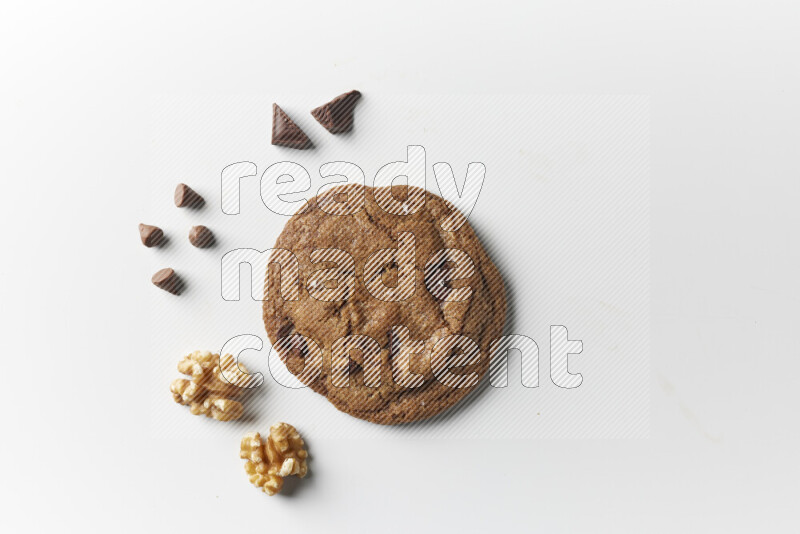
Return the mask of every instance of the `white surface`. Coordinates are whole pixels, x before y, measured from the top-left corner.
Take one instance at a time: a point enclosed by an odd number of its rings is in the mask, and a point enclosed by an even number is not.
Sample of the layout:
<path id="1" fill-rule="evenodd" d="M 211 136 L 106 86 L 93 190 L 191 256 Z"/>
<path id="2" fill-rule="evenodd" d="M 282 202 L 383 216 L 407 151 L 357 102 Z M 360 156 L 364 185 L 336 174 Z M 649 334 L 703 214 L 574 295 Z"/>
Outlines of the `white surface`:
<path id="1" fill-rule="evenodd" d="M 3 530 L 157 531 L 231 529 L 422 532 L 439 523 L 466 531 L 509 528 L 554 532 L 797 531 L 793 509 L 798 495 L 797 350 L 788 339 L 797 323 L 800 297 L 797 200 L 798 74 L 791 50 L 797 49 L 798 8 L 793 2 L 612 2 L 440 6 L 431 2 L 390 9 L 370 3 L 349 8 L 330 4 L 202 8 L 195 5 L 136 4 L 127 8 L 73 3 L 2 5 L 0 17 L 4 175 L 2 317 L 7 367 L 2 468 Z M 649 440 L 408 440 L 397 444 L 341 439 L 309 440 L 316 473 L 289 498 L 269 499 L 246 486 L 235 448 L 220 458 L 203 441 L 153 440 L 150 431 L 147 356 L 132 350 L 149 332 L 141 326 L 150 311 L 147 293 L 135 283 L 150 266 L 142 248 L 129 246 L 132 226 L 149 215 L 149 97 L 157 93 L 245 94 L 338 92 L 354 87 L 368 93 L 586 93 L 651 95 L 652 118 L 652 408 Z"/>

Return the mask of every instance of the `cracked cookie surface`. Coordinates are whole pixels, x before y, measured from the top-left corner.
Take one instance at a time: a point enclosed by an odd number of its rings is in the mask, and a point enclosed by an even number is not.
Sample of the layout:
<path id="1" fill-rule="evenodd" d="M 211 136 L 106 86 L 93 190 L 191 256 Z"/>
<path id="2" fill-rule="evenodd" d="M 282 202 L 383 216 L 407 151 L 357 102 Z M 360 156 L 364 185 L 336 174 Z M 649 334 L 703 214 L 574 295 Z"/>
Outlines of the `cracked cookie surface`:
<path id="1" fill-rule="evenodd" d="M 467 221 L 453 233 L 443 230 L 440 223 L 453 215 L 453 206 L 432 193 L 414 188 L 394 187 L 391 192 L 397 200 L 425 194 L 425 204 L 420 210 L 407 215 L 394 215 L 386 212 L 375 202 L 375 195 L 389 195 L 389 188 L 375 189 L 358 185 L 347 185 L 331 189 L 309 201 L 308 206 L 289 220 L 273 248 L 292 251 L 298 260 L 300 287 L 298 300 L 284 300 L 280 287 L 286 270 L 271 262 L 266 274 L 263 318 L 269 338 L 289 370 L 315 391 L 325 396 L 338 409 L 356 417 L 380 424 L 400 424 L 429 418 L 456 404 L 479 385 L 453 387 L 436 379 L 430 354 L 435 342 L 450 334 L 459 334 L 471 338 L 480 350 L 480 356 L 451 371 L 454 375 L 483 377 L 489 368 L 489 343 L 501 335 L 507 311 L 502 279 Z M 414 235 L 413 292 L 407 299 L 395 302 L 379 299 L 369 292 L 363 276 L 368 259 L 379 249 L 397 249 L 400 234 L 409 232 Z M 443 249 L 459 249 L 468 255 L 475 268 L 470 278 L 449 282 L 450 289 L 472 288 L 467 300 L 452 302 L 437 299 L 426 285 L 426 262 Z M 339 338 L 357 335 L 368 336 L 378 342 L 373 355 L 381 362 L 379 368 L 365 358 L 366 350 L 349 351 L 349 386 L 337 380 L 332 368 L 332 348 Z M 339 280 L 355 274 L 339 293 L 340 300 L 324 301 L 313 298 L 309 292 L 319 295 L 318 276 L 312 274 L 323 269 L 336 273 Z M 317 343 L 323 357 L 320 372 L 303 372 L 312 350 L 297 343 L 278 343 L 279 339 L 299 334 Z M 403 365 L 397 365 L 398 329 L 392 334 L 392 327 L 406 327 L 411 343 L 425 341 L 424 351 L 407 357 Z M 378 274 L 387 288 L 398 284 L 398 264 L 387 261 Z M 312 262 L 312 251 L 333 248 L 348 252 L 355 261 L 350 265 L 340 259 L 345 255 L 317 255 Z M 404 371 L 422 378 L 421 387 L 407 387 L 402 384 Z M 332 205 L 349 213 L 362 204 L 363 208 L 349 215 L 332 215 L 320 208 L 320 203 L 330 212 Z M 337 288 L 337 283 L 323 280 L 326 289 Z M 450 269 L 455 264 L 444 262 L 439 268 Z"/>

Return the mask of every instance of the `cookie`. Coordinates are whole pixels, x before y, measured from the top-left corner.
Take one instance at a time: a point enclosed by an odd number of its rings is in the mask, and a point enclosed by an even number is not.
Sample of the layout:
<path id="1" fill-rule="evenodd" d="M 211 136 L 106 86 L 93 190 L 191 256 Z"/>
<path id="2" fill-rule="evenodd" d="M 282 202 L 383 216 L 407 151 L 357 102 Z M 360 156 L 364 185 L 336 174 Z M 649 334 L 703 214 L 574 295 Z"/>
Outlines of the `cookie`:
<path id="1" fill-rule="evenodd" d="M 325 396 L 336 408 L 361 419 L 380 424 L 400 424 L 429 418 L 455 405 L 474 390 L 489 368 L 489 343 L 502 335 L 506 312 L 503 281 L 466 219 L 458 230 L 449 232 L 442 229 L 443 221 L 463 216 L 442 198 L 421 189 L 404 186 L 375 189 L 353 184 L 332 189 L 313 199 L 287 222 L 275 245 L 271 261 L 266 274 L 263 318 L 268 336 L 288 370 L 316 392 Z M 289 270 L 273 262 L 287 256 L 278 250 L 291 251 L 298 259 L 300 292 L 296 300 L 286 300 L 281 293 L 282 277 L 291 276 Z M 375 200 L 391 194 L 400 201 L 425 198 L 424 207 L 413 213 L 396 215 L 386 212 Z M 379 250 L 396 249 L 406 252 L 413 233 L 413 261 L 409 254 L 384 262 Z M 447 343 L 455 333 L 470 339 L 458 351 Z M 445 249 L 457 249 L 470 258 L 465 261 L 454 261 Z M 342 359 L 334 359 L 349 350 L 348 377 L 343 378 Z M 347 336 L 366 336 L 351 345 L 338 341 Z M 400 349 L 416 342 L 420 350 L 411 355 Z M 471 258 L 474 272 L 466 279 L 462 266 L 469 263 Z M 455 268 L 459 273 L 443 283 L 440 277 Z M 310 365 L 321 351 L 321 369 Z M 300 342 L 297 333 L 312 341 L 312 346 Z M 445 367 L 450 367 L 449 379 L 438 373 Z M 336 274 L 334 283 L 319 274 Z M 344 250 L 353 258 L 352 264 L 345 254 L 328 249 Z"/>

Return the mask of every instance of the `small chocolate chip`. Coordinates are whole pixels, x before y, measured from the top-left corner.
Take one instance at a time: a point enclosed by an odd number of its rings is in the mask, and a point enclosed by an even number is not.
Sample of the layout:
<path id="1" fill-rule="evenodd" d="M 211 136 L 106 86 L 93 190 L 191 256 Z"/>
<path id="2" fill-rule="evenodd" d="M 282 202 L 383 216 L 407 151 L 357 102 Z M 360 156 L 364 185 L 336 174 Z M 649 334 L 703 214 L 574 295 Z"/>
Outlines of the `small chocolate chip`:
<path id="1" fill-rule="evenodd" d="M 294 324 L 290 321 L 282 324 L 279 328 L 277 334 L 278 334 L 278 338 L 282 338 L 288 336 L 294 329 Z"/>
<path id="2" fill-rule="evenodd" d="M 362 366 L 355 361 L 351 359 L 350 358 L 348 365 L 349 374 L 354 375 L 361 371 L 363 369 Z"/>
<path id="3" fill-rule="evenodd" d="M 272 138 L 271 143 L 274 145 L 297 149 L 307 149 L 313 146 L 309 138 L 288 116 L 277 104 L 273 103 L 273 117 Z"/>
<path id="4" fill-rule="evenodd" d="M 181 183 L 175 188 L 174 199 L 175 205 L 178 207 L 200 208 L 205 202 L 203 198 L 186 184 Z"/>
<path id="5" fill-rule="evenodd" d="M 355 105 L 362 95 L 359 91 L 354 90 L 336 97 L 329 102 L 311 111 L 312 116 L 324 127 L 332 134 L 344 133 L 350 131 L 353 125 L 353 117 Z"/>
<path id="6" fill-rule="evenodd" d="M 214 242 L 214 236 L 210 229 L 202 225 L 198 225 L 191 228 L 189 235 L 189 239 L 192 245 L 199 248 L 207 248 L 213 246 Z"/>
<path id="7" fill-rule="evenodd" d="M 181 279 L 173 269 L 169 268 L 165 268 L 160 270 L 153 275 L 151 279 L 152 283 L 159 288 L 176 295 L 178 295 L 182 292 L 184 285 Z"/>
<path id="8" fill-rule="evenodd" d="M 160 245 L 164 240 L 164 235 L 162 230 L 158 227 L 141 223 L 139 226 L 139 230 L 142 243 L 148 248 Z"/>

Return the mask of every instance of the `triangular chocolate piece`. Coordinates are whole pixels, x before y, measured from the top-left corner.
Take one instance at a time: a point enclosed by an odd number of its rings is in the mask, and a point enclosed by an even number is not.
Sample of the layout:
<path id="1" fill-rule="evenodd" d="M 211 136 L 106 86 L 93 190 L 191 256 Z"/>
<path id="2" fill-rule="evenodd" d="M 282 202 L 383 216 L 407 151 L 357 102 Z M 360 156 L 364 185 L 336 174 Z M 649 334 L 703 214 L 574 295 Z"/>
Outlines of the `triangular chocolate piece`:
<path id="1" fill-rule="evenodd" d="M 351 130 L 353 125 L 353 115 L 355 106 L 361 95 L 360 91 L 355 90 L 336 97 L 331 101 L 311 111 L 311 113 L 318 122 L 330 132 L 334 134 L 347 132 Z"/>
<path id="2" fill-rule="evenodd" d="M 273 113 L 272 144 L 297 149 L 307 149 L 313 146 L 309 138 L 288 116 L 277 104 L 273 104 Z"/>

